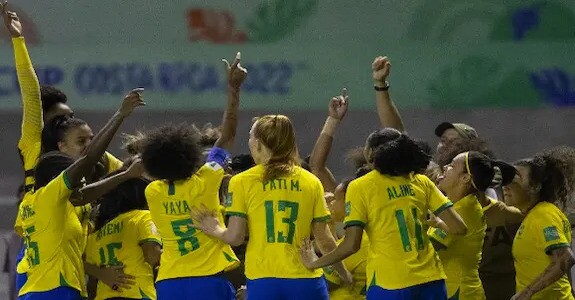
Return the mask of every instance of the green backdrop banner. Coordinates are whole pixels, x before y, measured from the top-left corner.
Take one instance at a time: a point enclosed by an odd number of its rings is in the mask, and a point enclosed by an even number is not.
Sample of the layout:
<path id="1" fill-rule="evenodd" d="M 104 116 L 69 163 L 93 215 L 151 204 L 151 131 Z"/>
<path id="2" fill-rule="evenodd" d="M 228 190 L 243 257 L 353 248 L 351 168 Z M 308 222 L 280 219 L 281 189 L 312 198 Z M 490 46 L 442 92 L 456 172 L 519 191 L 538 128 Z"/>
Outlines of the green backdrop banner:
<path id="1" fill-rule="evenodd" d="M 23 20 L 28 45 L 41 82 L 59 87 L 66 92 L 76 108 L 98 110 L 115 108 L 124 93 L 133 87 L 145 87 L 148 105 L 155 109 L 204 109 L 221 108 L 225 100 L 225 85 L 222 58 L 232 59 L 236 51 L 242 51 L 242 63 L 250 71 L 244 87 L 243 107 L 257 109 L 324 109 L 328 99 L 347 86 L 354 108 L 372 109 L 373 91 L 371 85 L 371 63 L 376 55 L 388 55 L 393 62 L 390 80 L 394 99 L 399 106 L 433 108 L 575 106 L 575 67 L 571 63 L 575 53 L 575 1 L 482 0 L 468 1 L 437 0 L 343 1 L 296 0 L 208 1 L 154 1 L 150 0 L 106 1 L 43 1 L 21 0 L 11 6 Z M 3 42 L 0 48 L 0 109 L 18 109 L 20 100 L 8 33 L 2 31 Z"/>

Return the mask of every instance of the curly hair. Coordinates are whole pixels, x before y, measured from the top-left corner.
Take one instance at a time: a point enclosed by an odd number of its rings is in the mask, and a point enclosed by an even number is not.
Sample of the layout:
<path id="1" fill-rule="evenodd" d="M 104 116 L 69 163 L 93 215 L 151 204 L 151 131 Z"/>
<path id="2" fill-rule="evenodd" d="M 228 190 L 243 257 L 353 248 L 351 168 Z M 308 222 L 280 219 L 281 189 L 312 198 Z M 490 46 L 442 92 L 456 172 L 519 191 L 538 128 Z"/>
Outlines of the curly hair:
<path id="1" fill-rule="evenodd" d="M 141 154 L 144 165 L 149 175 L 158 179 L 164 179 L 173 181 L 187 178 L 196 172 L 203 162 L 202 149 L 200 145 L 200 132 L 196 127 L 185 124 L 163 126 L 146 133 L 146 136 L 141 145 Z"/>
<path id="2" fill-rule="evenodd" d="M 253 157 L 249 154 L 241 154 L 233 157 L 230 166 L 232 170 L 233 173 L 236 174 L 247 170 L 255 166 L 255 163 Z"/>
<path id="3" fill-rule="evenodd" d="M 536 154 L 533 158 L 521 160 L 515 163 L 515 165 L 528 167 L 530 171 L 529 174 L 529 184 L 533 187 L 537 187 L 539 200 L 554 203 L 558 203 L 565 207 L 568 202 L 573 196 L 575 189 L 575 149 L 567 146 L 561 146 Z"/>
<path id="4" fill-rule="evenodd" d="M 433 150 L 431 146 L 428 142 L 425 141 L 420 139 L 414 139 L 414 141 L 420 148 L 423 152 L 430 156 L 434 155 L 433 154 Z"/>
<path id="5" fill-rule="evenodd" d="M 355 169 L 361 168 L 367 164 L 363 151 L 363 147 L 356 147 L 347 151 L 346 156 L 346 161 L 350 161 L 353 165 Z"/>
<path id="6" fill-rule="evenodd" d="M 134 155 L 138 155 L 141 151 L 142 144 L 145 139 L 145 135 L 144 133 L 140 131 L 136 131 L 135 134 L 131 134 L 123 133 L 122 136 L 122 144 L 121 148 L 127 151 L 129 155 L 133 156 Z"/>
<path id="7" fill-rule="evenodd" d="M 56 88 L 52 86 L 41 86 L 40 90 L 41 94 L 42 109 L 45 113 L 50 110 L 59 103 L 63 103 L 63 104 L 67 103 L 67 96 L 63 92 Z"/>
<path id="8" fill-rule="evenodd" d="M 447 145 L 443 152 L 437 152 L 433 158 L 433 161 L 438 164 L 441 169 L 445 166 L 449 164 L 458 154 L 465 152 L 471 151 L 475 151 L 481 153 L 485 155 L 491 159 L 496 159 L 495 153 L 490 147 L 489 143 L 485 140 L 481 138 L 472 138 L 470 139 L 456 139 L 451 143 Z"/>
<path id="9" fill-rule="evenodd" d="M 204 148 L 209 148 L 213 147 L 216 142 L 221 136 L 221 132 L 220 127 L 215 127 L 210 123 L 206 123 L 200 130 L 200 134 L 201 136 L 200 141 L 200 145 Z"/>
<path id="10" fill-rule="evenodd" d="M 106 224 L 121 214 L 134 210 L 145 210 L 149 208 L 145 197 L 145 189 L 150 182 L 141 178 L 132 178 L 120 184 L 114 189 L 103 196 L 100 203 L 95 221 L 95 230 L 99 230 Z M 120 170 L 108 176 L 112 176 L 120 172 Z"/>
<path id="11" fill-rule="evenodd" d="M 375 139 L 378 143 L 371 143 L 368 139 L 368 145 L 376 148 L 373 157 L 374 168 L 382 174 L 394 176 L 404 176 L 414 172 L 418 173 L 426 169 L 430 161 L 430 155 L 425 152 L 415 141 L 405 134 L 393 129 L 385 128 L 371 135 L 370 138 Z"/>

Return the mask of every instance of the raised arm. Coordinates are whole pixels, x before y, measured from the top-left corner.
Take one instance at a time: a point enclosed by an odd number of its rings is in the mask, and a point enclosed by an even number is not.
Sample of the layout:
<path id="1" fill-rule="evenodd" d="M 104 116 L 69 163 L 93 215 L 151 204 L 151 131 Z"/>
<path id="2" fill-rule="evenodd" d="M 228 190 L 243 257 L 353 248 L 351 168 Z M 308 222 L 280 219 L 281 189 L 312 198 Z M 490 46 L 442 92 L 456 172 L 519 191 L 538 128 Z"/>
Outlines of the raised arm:
<path id="1" fill-rule="evenodd" d="M 67 178 L 72 187 L 78 187 L 82 178 L 89 174 L 89 173 L 102 156 L 115 134 L 126 117 L 129 116 L 136 107 L 144 105 L 143 99 L 140 94 L 144 89 L 134 89 L 126 96 L 120 108 L 112 117 L 104 127 L 99 131 L 90 144 L 87 149 L 84 156 L 79 159 L 72 165 L 66 169 Z M 75 205 L 82 205 L 88 203 L 83 200 L 77 200 L 85 203 L 72 203 Z"/>
<path id="2" fill-rule="evenodd" d="M 389 75 L 391 66 L 389 58 L 380 56 L 375 58 L 374 62 L 372 64 L 372 75 L 374 82 L 374 86 L 376 90 L 376 102 L 378 114 L 382 127 L 387 127 L 394 128 L 402 132 L 404 131 L 404 126 L 400 115 L 394 103 L 391 99 L 389 92 L 389 85 L 386 80 Z"/>
<path id="3" fill-rule="evenodd" d="M 43 125 L 41 95 L 39 82 L 27 50 L 24 37 L 22 35 L 22 26 L 16 13 L 8 10 L 8 2 L 0 3 L 0 11 L 3 18 L 4 24 L 12 38 L 15 60 L 15 65 L 23 103 L 23 112 L 21 137 L 18 143 L 18 149 L 22 149 L 30 146 L 37 142 L 40 142 L 42 129 Z"/>
<path id="4" fill-rule="evenodd" d="M 344 117 L 348 108 L 348 98 L 346 89 L 344 88 L 341 96 L 335 97 L 332 98 L 329 104 L 329 113 L 322 130 L 313 148 L 310 159 L 310 166 L 312 173 L 320 179 L 325 191 L 330 192 L 334 192 L 337 185 L 337 181 L 326 165 L 327 160 L 331 149 L 335 133 L 340 122 Z"/>
<path id="5" fill-rule="evenodd" d="M 235 138 L 238 121 L 238 111 L 240 100 L 240 88 L 247 75 L 247 70 L 240 65 L 241 54 L 238 51 L 234 63 L 230 66 L 227 60 L 223 60 L 226 66 L 227 77 L 228 79 L 227 96 L 228 98 L 226 110 L 225 109 L 222 125 L 222 130 L 220 138 L 216 141 L 214 146 L 217 147 L 223 148 L 229 151 L 233 144 Z"/>
<path id="6" fill-rule="evenodd" d="M 81 191 L 83 200 L 87 203 L 91 203 L 100 199 L 104 195 L 116 188 L 120 184 L 130 179 L 140 177 L 144 172 L 143 163 L 142 165 L 141 159 L 137 158 L 133 162 L 128 169 L 119 173 L 99 181 L 86 186 L 79 190 Z"/>

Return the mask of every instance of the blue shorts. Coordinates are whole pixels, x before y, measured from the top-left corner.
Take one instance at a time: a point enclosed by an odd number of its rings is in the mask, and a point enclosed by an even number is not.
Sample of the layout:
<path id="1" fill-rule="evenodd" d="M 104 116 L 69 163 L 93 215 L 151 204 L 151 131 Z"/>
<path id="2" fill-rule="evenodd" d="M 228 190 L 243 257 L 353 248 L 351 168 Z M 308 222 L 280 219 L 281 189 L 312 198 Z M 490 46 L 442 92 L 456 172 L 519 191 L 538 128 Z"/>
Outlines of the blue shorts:
<path id="1" fill-rule="evenodd" d="M 394 290 L 387 290 L 377 286 L 372 286 L 368 287 L 366 298 L 368 300 L 388 299 L 391 300 L 447 300 L 447 292 L 445 282 L 444 280 L 439 280 L 405 288 Z"/>
<path id="2" fill-rule="evenodd" d="M 221 300 L 235 300 L 235 291 L 231 283 L 225 278 L 223 274 L 217 274 L 219 275 L 200 277 L 188 277 L 162 280 L 156 283 L 157 300 L 190 299 Z"/>
<path id="3" fill-rule="evenodd" d="M 247 280 L 247 299 L 252 300 L 267 300 L 271 299 L 278 300 L 328 300 L 329 296 L 326 281 L 324 277 L 319 277 L 317 278 L 287 279 L 279 278 L 264 278 L 252 280 Z"/>
<path id="4" fill-rule="evenodd" d="M 56 299 L 61 300 L 82 300 L 84 299 L 81 295 L 80 291 L 70 287 L 59 287 L 50 291 L 42 292 L 31 292 L 19 297 L 18 296 L 18 300 L 52 300 Z"/>

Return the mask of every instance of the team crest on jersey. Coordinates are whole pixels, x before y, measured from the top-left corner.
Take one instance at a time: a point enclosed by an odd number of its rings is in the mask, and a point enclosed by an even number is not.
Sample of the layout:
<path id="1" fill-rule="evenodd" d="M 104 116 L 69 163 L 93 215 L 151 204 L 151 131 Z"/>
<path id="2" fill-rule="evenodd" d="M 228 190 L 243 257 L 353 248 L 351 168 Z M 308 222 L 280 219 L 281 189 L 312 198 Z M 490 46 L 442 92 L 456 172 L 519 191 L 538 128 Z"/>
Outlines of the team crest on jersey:
<path id="1" fill-rule="evenodd" d="M 231 207 L 232 203 L 233 195 L 233 193 L 228 193 L 225 198 L 224 202 L 224 206 L 227 207 Z"/>
<path id="2" fill-rule="evenodd" d="M 351 202 L 346 202 L 345 205 L 345 215 L 348 216 L 350 215 L 351 211 Z"/>
<path id="3" fill-rule="evenodd" d="M 523 232 L 524 228 L 524 225 L 521 225 L 516 234 L 517 236 L 521 236 Z"/>
<path id="4" fill-rule="evenodd" d="M 544 229 L 544 234 L 546 242 L 553 241 L 561 239 L 560 238 L 558 230 L 556 226 L 550 226 L 545 228 Z"/>

